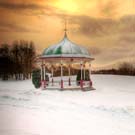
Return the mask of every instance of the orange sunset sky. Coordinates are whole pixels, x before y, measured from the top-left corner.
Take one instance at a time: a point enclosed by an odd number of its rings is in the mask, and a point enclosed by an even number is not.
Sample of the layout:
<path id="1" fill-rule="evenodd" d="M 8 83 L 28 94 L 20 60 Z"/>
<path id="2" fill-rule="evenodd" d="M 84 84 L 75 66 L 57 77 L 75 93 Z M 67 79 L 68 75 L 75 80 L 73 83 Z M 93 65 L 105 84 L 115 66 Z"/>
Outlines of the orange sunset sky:
<path id="1" fill-rule="evenodd" d="M 129 61 L 135 63 L 135 0 L 0 0 L 0 44 L 5 43 L 11 44 L 15 40 L 32 40 L 35 44 L 38 53 L 42 53 L 43 49 L 60 41 L 63 37 L 64 33 L 64 23 L 66 18 L 68 24 L 68 35 L 69 39 L 76 43 L 86 47 L 95 58 L 93 66 L 96 67 L 106 67 L 113 66 L 123 61 Z"/>

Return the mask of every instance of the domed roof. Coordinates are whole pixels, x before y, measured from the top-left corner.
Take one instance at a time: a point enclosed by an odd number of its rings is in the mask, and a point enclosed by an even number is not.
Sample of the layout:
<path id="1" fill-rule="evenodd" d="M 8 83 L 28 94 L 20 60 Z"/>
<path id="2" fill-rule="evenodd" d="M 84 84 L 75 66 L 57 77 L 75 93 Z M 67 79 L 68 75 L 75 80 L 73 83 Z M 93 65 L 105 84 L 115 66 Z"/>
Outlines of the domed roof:
<path id="1" fill-rule="evenodd" d="M 47 57 L 71 57 L 69 58 L 74 57 L 80 58 L 78 57 L 85 58 L 91 58 L 89 53 L 85 48 L 78 45 L 74 43 L 69 40 L 66 33 L 65 34 L 65 35 L 63 39 L 57 44 L 53 45 L 48 48 L 44 50 L 41 57 L 44 57 L 42 58 Z"/>

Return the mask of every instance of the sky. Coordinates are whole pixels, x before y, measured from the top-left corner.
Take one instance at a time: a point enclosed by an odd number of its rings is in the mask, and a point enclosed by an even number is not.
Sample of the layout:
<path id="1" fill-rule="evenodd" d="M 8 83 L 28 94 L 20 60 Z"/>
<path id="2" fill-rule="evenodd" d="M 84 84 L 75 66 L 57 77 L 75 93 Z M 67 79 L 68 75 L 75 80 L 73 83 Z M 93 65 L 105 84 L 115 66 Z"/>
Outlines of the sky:
<path id="1" fill-rule="evenodd" d="M 112 67 L 120 63 L 125 61 L 135 63 L 135 0 L 0 0 L 0 44 L 5 43 L 12 44 L 13 41 L 18 40 L 32 40 L 35 44 L 38 53 L 40 54 L 43 50 L 51 45 L 55 44 L 60 41 L 63 37 L 64 33 L 64 28 L 65 20 L 67 20 L 68 34 L 69 39 L 77 44 L 81 45 L 87 48 L 91 55 L 96 59 L 93 63 L 93 67 L 95 68 Z"/>

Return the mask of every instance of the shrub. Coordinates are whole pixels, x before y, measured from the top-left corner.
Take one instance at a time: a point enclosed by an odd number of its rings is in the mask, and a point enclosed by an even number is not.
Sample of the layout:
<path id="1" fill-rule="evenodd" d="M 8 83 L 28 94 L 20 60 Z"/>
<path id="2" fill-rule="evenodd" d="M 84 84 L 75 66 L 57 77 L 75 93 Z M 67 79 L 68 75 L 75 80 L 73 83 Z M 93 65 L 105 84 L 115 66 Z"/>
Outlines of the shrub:
<path id="1" fill-rule="evenodd" d="M 40 88 L 41 84 L 41 70 L 39 69 L 35 69 L 34 71 L 33 69 L 32 76 L 32 83 L 34 84 L 35 88 Z M 49 82 L 49 77 L 46 73 L 45 78 L 46 76 L 46 81 Z M 48 83 L 47 84 L 48 86 Z"/>
<path id="2" fill-rule="evenodd" d="M 37 69 L 33 71 L 32 74 L 32 83 L 34 84 L 35 88 L 40 88 L 41 82 L 41 73 L 39 72 L 42 72 L 38 69 Z"/>
<path id="3" fill-rule="evenodd" d="M 89 75 L 89 71 L 87 69 L 85 72 L 85 79 L 84 76 L 84 69 L 82 72 L 82 79 L 85 81 L 89 81 L 90 80 Z M 77 81 L 78 83 L 81 79 L 81 70 L 79 70 L 77 74 L 76 82 Z"/>

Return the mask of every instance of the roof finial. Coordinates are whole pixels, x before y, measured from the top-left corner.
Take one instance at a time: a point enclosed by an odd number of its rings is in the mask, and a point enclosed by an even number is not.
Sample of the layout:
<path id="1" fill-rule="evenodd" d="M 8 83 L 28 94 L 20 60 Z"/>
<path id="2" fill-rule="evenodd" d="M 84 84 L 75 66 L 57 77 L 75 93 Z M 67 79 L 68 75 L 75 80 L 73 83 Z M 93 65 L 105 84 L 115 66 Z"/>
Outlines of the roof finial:
<path id="1" fill-rule="evenodd" d="M 63 36 L 67 37 L 67 20 L 65 18 L 65 27 L 64 32 L 65 30 L 65 35 Z"/>

